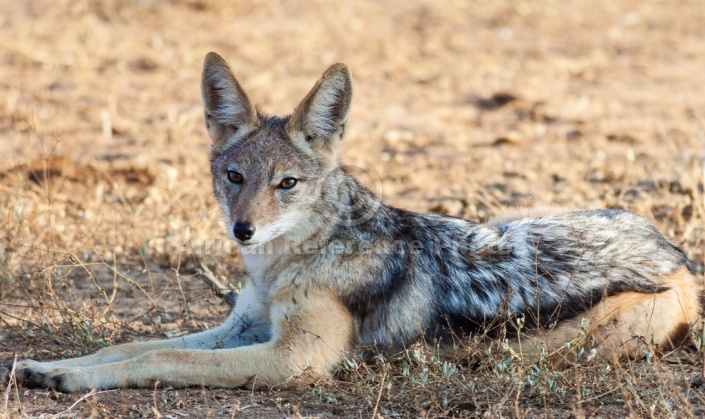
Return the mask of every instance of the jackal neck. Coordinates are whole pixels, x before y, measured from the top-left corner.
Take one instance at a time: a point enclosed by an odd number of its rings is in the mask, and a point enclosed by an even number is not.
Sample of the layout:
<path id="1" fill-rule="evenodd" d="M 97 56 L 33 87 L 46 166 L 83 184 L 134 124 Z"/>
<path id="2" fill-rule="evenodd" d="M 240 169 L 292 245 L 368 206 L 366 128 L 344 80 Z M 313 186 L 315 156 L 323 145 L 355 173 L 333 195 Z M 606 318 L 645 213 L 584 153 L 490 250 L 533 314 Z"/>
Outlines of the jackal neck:
<path id="1" fill-rule="evenodd" d="M 393 225 L 395 221 L 388 207 L 383 204 L 363 185 L 343 169 L 338 168 L 323 180 L 320 187 L 320 197 L 308 212 L 309 216 L 301 219 L 295 228 L 265 243 L 240 248 L 246 267 L 253 280 L 263 286 L 268 287 L 281 278 L 287 278 L 286 271 L 299 263 L 304 264 L 327 257 L 342 246 L 346 249 L 361 249 L 361 243 L 370 241 L 370 231 L 379 229 L 386 224 Z M 299 275 L 297 282 L 306 281 L 307 275 Z"/>

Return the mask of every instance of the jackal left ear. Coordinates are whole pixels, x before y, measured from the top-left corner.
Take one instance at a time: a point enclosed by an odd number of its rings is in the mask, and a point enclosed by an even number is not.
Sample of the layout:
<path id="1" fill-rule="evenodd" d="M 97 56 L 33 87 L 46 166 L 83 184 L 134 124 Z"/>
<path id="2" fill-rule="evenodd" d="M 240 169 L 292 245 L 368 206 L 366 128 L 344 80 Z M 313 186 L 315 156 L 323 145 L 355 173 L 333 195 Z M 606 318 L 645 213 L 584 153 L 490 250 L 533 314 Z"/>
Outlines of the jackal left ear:
<path id="1" fill-rule="evenodd" d="M 350 110 L 352 98 L 352 77 L 349 67 L 344 63 L 337 63 L 330 67 L 298 106 L 294 112 L 286 128 L 290 138 L 298 145 L 324 157 L 335 159 L 338 145 L 343 134 Z"/>
<path id="2" fill-rule="evenodd" d="M 214 149 L 219 149 L 236 140 L 258 125 L 257 113 L 249 97 L 235 77 L 227 63 L 221 56 L 211 51 L 205 58 L 202 75 L 201 88 L 205 114 L 205 121 L 208 132 L 213 141 Z"/>

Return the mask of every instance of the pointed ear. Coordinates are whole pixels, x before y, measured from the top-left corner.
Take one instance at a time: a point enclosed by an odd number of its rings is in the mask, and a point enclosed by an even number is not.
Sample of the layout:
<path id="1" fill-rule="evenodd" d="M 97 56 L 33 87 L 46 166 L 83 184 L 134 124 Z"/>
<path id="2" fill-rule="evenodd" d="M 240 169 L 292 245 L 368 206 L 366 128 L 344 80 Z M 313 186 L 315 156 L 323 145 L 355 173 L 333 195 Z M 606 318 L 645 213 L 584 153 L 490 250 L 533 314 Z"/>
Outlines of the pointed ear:
<path id="1" fill-rule="evenodd" d="M 352 98 L 352 77 L 349 67 L 343 63 L 339 63 L 330 67 L 298 106 L 294 112 L 286 128 L 290 138 L 303 149 L 325 158 L 335 160 L 338 146 L 343 134 L 350 110 Z"/>
<path id="2" fill-rule="evenodd" d="M 242 88 L 224 59 L 216 53 L 210 51 L 205 58 L 201 83 L 202 98 L 204 106 L 206 127 L 215 147 L 221 148 L 225 145 L 240 138 L 258 125 L 258 119 L 256 111 L 248 95 Z"/>

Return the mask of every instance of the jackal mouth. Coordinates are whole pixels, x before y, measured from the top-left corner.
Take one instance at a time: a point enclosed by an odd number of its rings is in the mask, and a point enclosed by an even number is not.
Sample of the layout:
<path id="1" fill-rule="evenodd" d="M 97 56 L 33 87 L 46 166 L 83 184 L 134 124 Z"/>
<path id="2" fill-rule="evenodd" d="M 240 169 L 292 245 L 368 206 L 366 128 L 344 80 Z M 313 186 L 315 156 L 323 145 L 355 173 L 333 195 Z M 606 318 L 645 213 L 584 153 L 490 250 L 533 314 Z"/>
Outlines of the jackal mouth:
<path id="1" fill-rule="evenodd" d="M 244 242 L 238 239 L 233 240 L 241 247 L 254 247 L 261 243 L 258 242 L 254 242 L 247 240 L 249 241 Z"/>
<path id="2" fill-rule="evenodd" d="M 285 232 L 283 226 L 276 226 L 270 230 L 265 230 L 259 233 L 260 237 L 252 237 L 254 238 L 243 241 L 240 239 L 231 235 L 231 238 L 242 248 L 254 248 L 258 246 L 263 245 L 276 239 Z M 260 239 L 261 235 L 265 235 L 264 240 Z"/>

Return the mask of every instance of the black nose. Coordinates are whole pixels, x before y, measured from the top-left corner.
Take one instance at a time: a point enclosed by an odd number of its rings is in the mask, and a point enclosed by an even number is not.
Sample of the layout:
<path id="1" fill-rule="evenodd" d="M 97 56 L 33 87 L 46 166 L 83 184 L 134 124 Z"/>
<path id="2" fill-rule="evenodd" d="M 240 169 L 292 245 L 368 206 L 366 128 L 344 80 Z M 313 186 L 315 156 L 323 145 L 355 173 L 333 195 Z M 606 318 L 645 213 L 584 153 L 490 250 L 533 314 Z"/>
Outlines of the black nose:
<path id="1" fill-rule="evenodd" d="M 255 231 L 255 227 L 251 223 L 247 222 L 236 222 L 233 229 L 235 237 L 244 242 L 250 239 L 253 235 Z"/>

